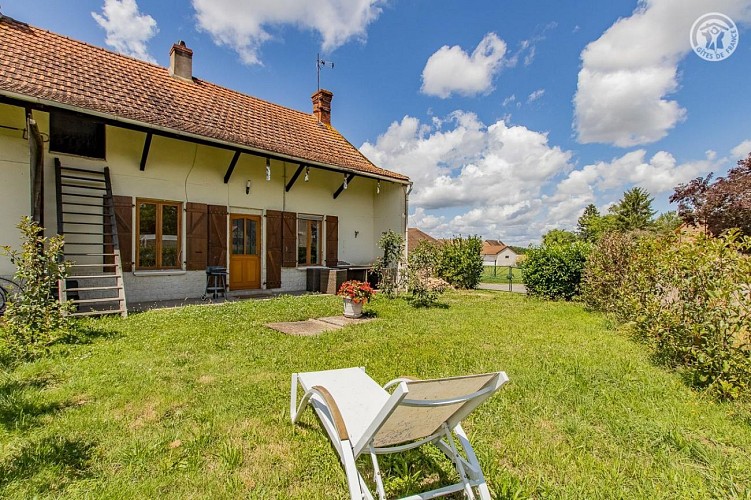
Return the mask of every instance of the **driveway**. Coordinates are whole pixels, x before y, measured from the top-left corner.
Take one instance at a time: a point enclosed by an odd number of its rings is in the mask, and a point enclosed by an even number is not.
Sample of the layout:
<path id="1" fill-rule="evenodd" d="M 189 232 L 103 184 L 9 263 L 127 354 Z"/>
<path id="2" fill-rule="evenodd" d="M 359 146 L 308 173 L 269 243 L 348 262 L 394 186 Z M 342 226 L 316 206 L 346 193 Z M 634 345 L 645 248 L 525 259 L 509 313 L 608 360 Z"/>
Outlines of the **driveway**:
<path id="1" fill-rule="evenodd" d="M 509 284 L 480 283 L 476 289 L 485 290 L 502 291 L 526 294 L 527 292 L 525 285 L 521 284 L 515 283 L 511 285 L 511 291 L 509 288 Z"/>

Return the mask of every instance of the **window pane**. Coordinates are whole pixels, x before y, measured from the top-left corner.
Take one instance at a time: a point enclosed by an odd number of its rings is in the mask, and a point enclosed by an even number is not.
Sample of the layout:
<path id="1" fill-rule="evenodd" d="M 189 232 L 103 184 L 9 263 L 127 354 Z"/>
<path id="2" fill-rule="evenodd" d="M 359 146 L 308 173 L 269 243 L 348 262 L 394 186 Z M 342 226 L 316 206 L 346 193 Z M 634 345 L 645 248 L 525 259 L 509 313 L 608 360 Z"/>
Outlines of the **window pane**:
<path id="1" fill-rule="evenodd" d="M 178 207 L 174 205 L 162 205 L 162 234 L 166 235 L 177 236 L 178 232 Z"/>
<path id="2" fill-rule="evenodd" d="M 310 260 L 310 264 L 318 264 L 319 234 L 320 236 L 320 222 L 316 221 L 310 221 L 311 237 Z"/>
<path id="3" fill-rule="evenodd" d="M 178 267 L 178 207 L 174 205 L 162 205 L 162 214 L 161 263 L 162 267 Z"/>
<path id="4" fill-rule="evenodd" d="M 145 268 L 152 267 L 156 267 L 156 204 L 148 203 L 140 203 L 139 206 L 139 266 Z"/>
<path id="5" fill-rule="evenodd" d="M 233 219 L 232 222 L 232 254 L 239 255 L 243 253 L 244 237 L 244 221 L 241 219 Z"/>
<path id="6" fill-rule="evenodd" d="M 297 237 L 298 241 L 298 264 L 307 264 L 307 255 L 308 221 L 306 220 L 298 219 L 298 233 Z"/>
<path id="7" fill-rule="evenodd" d="M 178 267 L 178 245 L 177 236 L 167 235 L 163 235 L 162 240 L 162 267 Z"/>
<path id="8" fill-rule="evenodd" d="M 257 248 L 256 233 L 257 221 L 249 219 L 246 219 L 247 227 L 246 251 L 246 255 L 258 255 Z"/>

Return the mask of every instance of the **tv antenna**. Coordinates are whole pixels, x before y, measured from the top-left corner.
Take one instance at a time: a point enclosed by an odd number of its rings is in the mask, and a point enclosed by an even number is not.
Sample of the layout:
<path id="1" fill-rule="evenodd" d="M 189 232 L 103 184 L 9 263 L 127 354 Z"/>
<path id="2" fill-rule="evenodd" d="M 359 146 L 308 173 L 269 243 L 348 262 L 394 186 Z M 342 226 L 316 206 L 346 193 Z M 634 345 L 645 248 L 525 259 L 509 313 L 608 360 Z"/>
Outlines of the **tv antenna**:
<path id="1" fill-rule="evenodd" d="M 327 67 L 334 68 L 334 62 L 322 60 L 320 57 L 320 54 L 317 54 L 316 68 L 317 70 L 317 90 L 320 90 L 320 72 L 321 68 Z"/>

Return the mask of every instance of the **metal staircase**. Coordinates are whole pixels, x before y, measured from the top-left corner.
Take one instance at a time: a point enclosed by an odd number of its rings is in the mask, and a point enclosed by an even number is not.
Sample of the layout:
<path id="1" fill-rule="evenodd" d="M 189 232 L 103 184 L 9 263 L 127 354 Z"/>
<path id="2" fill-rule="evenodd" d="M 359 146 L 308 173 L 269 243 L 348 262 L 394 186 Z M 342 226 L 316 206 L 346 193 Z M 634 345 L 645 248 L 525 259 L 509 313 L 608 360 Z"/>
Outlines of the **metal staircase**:
<path id="1" fill-rule="evenodd" d="M 71 274 L 59 287 L 59 297 L 61 301 L 71 300 L 75 307 L 74 316 L 88 316 L 112 314 L 127 316 L 127 312 L 115 213 L 108 166 L 101 171 L 88 168 L 77 168 L 62 166 L 59 158 L 55 158 L 56 197 L 57 203 L 57 233 L 64 236 L 64 258 L 71 262 Z"/>

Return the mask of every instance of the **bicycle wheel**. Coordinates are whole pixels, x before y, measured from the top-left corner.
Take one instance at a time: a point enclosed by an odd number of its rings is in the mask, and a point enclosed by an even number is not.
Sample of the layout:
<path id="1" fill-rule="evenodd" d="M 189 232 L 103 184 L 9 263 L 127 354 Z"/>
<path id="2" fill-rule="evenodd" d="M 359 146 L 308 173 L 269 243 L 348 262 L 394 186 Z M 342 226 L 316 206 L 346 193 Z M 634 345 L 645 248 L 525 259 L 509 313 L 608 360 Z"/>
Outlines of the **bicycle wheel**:
<path id="1" fill-rule="evenodd" d="M 3 315 L 7 307 L 8 301 L 12 299 L 16 294 L 20 293 L 21 288 L 18 284 L 13 281 L 4 278 L 0 278 L 0 316 Z"/>

